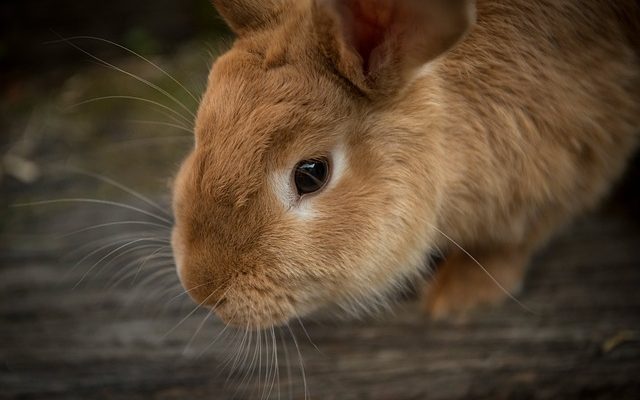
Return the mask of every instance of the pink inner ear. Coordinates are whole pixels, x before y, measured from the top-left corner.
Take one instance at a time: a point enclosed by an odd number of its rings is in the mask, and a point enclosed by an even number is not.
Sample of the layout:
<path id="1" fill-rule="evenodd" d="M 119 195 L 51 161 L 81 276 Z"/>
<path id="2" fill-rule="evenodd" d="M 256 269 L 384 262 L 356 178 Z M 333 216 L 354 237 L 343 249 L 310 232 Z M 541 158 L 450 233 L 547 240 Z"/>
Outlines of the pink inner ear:
<path id="1" fill-rule="evenodd" d="M 353 46 L 363 60 L 363 66 L 365 74 L 369 71 L 372 52 L 384 42 L 394 23 L 395 11 L 395 0 L 347 0 L 344 5 L 352 18 L 347 19 L 347 30 L 350 30 L 351 36 Z"/>

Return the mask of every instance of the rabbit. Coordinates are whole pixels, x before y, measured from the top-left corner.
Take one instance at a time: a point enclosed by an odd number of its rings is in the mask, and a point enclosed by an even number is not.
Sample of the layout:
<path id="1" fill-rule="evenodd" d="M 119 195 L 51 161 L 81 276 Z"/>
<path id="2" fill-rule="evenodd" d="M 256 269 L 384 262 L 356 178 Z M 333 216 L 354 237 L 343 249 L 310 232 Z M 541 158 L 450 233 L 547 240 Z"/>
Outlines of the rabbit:
<path id="1" fill-rule="evenodd" d="M 182 163 L 174 179 L 172 247 L 180 281 L 194 301 L 213 310 L 227 324 L 259 329 L 279 325 L 332 305 L 354 312 L 367 311 L 384 304 L 407 282 L 423 276 L 432 255 L 441 252 L 447 256 L 427 283 L 419 304 L 433 319 L 463 316 L 518 293 L 531 256 L 574 217 L 595 207 L 619 178 L 638 145 L 640 113 L 640 6 L 637 1 L 523 0 L 214 0 L 215 6 L 237 37 L 231 48 L 214 62 L 196 119 L 194 148 Z"/>

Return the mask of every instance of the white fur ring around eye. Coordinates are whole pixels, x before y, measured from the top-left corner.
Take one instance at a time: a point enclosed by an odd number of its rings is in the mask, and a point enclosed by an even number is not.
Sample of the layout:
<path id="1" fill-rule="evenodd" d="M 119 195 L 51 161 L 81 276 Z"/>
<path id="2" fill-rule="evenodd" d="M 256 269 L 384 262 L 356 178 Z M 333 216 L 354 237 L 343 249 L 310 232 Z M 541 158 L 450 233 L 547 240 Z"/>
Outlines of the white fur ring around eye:
<path id="1" fill-rule="evenodd" d="M 314 217 L 315 211 L 313 207 L 316 195 L 300 195 L 295 183 L 292 178 L 293 171 L 299 163 L 294 166 L 278 171 L 273 174 L 271 181 L 274 192 L 285 208 L 294 213 L 301 218 L 306 219 L 310 219 Z M 332 190 L 340 180 L 344 173 L 346 166 L 346 157 L 343 145 L 339 145 L 327 155 L 329 170 L 327 173 L 327 183 L 318 189 L 318 194 L 328 192 Z M 310 158 L 310 160 L 317 160 L 323 157 Z"/>

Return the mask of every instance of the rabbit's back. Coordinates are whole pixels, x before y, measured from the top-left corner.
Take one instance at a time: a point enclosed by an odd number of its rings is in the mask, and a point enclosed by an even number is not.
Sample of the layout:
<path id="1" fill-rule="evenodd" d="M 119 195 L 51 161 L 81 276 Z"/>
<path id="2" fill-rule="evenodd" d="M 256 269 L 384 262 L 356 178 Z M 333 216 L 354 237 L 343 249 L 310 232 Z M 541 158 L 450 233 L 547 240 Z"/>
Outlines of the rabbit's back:
<path id="1" fill-rule="evenodd" d="M 447 220 L 459 220 L 464 232 L 486 231 L 487 220 L 495 227 L 504 225 L 506 230 L 493 229 L 500 236 L 514 235 L 514 221 L 523 220 L 522 232 L 530 231 L 529 225 L 547 221 L 556 222 L 594 205 L 606 192 L 619 175 L 636 147 L 640 131 L 640 70 L 638 46 L 640 5 L 637 1 L 487 1 L 478 1 L 477 24 L 471 34 L 438 65 L 439 99 L 447 110 L 442 127 L 447 133 L 445 152 L 458 161 L 449 165 L 466 166 L 462 175 L 453 170 L 448 199 L 453 203 Z"/>

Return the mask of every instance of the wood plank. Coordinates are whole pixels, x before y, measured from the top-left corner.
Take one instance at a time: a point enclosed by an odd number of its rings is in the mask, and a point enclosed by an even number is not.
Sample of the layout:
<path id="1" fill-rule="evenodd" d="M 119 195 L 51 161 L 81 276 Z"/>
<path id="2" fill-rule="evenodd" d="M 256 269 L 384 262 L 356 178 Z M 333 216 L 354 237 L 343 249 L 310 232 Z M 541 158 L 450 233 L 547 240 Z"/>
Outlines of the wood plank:
<path id="1" fill-rule="evenodd" d="M 304 328 L 295 321 L 289 329 L 276 330 L 278 372 L 270 398 L 303 399 L 306 387 L 311 399 L 362 399 L 383 400 L 440 399 L 637 399 L 640 392 L 640 220 L 637 216 L 638 196 L 627 193 L 634 180 L 624 186 L 627 194 L 615 197 L 608 207 L 577 222 L 536 257 L 519 300 L 536 312 L 531 314 L 513 302 L 475 314 L 465 322 L 425 320 L 411 300 L 402 301 L 393 312 L 360 321 L 338 319 L 325 312 L 305 319 Z M 206 312 L 199 311 L 182 321 L 194 307 L 187 298 L 172 299 L 180 293 L 174 273 L 168 273 L 165 281 L 139 286 L 154 268 L 142 272 L 135 285 L 129 280 L 114 288 L 106 287 L 126 264 L 124 258 L 102 270 L 95 268 L 75 287 L 95 261 L 95 257 L 72 270 L 74 257 L 62 257 L 91 239 L 110 239 L 124 231 L 83 233 L 76 241 L 44 240 L 40 235 L 29 241 L 18 235 L 5 234 L 0 271 L 0 399 L 257 399 L 267 392 L 274 374 L 271 336 L 262 336 L 263 351 L 255 352 L 256 334 L 244 341 L 255 343 L 243 352 L 237 352 L 243 334 L 228 329 L 214 342 L 224 327 L 212 318 L 201 325 Z M 60 233 L 103 221 L 131 218 L 110 209 L 39 214 L 33 223 Z M 76 253 L 75 260 L 90 252 L 90 246 Z M 232 371 L 226 360 L 240 357 Z M 305 366 L 303 376 L 297 347 Z"/>

